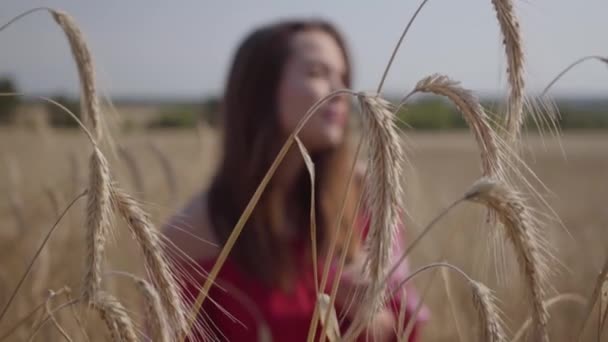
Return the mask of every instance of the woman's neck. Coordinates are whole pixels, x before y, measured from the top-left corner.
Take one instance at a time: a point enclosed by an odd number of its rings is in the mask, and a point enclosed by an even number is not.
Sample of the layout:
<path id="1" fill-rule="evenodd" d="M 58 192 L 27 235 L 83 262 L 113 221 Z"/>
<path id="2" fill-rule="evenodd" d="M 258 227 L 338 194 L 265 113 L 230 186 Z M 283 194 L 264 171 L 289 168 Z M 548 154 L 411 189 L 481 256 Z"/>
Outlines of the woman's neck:
<path id="1" fill-rule="evenodd" d="M 281 163 L 275 174 L 274 178 L 275 189 L 281 193 L 281 196 L 286 196 L 290 193 L 302 172 L 304 171 L 305 165 L 302 155 L 296 146 L 292 146 Z"/>

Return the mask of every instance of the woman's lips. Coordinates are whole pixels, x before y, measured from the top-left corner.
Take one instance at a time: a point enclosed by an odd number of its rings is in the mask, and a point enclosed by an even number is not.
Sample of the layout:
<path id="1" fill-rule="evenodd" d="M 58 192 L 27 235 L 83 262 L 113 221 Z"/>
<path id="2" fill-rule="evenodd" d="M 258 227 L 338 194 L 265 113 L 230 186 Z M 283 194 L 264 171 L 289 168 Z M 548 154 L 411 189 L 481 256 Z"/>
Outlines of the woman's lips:
<path id="1" fill-rule="evenodd" d="M 346 123 L 347 116 L 345 111 L 338 108 L 333 107 L 329 107 L 323 111 L 323 116 L 325 120 L 332 124 L 343 125 Z"/>

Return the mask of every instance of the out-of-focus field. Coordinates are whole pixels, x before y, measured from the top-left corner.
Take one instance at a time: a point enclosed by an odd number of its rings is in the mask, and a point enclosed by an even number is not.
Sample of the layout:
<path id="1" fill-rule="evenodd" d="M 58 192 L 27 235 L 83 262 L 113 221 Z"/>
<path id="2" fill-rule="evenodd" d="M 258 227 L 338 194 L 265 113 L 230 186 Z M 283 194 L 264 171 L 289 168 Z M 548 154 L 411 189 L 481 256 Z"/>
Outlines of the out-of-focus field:
<path id="1" fill-rule="evenodd" d="M 547 220 L 545 232 L 561 264 L 554 267 L 556 274 L 551 279 L 554 289 L 552 293 L 578 293 L 588 298 L 601 265 L 608 252 L 608 133 L 565 133 L 560 142 L 549 135 L 543 141 L 537 135 L 526 138 L 523 145 L 532 152 L 527 154 L 526 161 L 551 192 L 546 193 L 546 199 L 562 221 L 564 227 Z M 70 131 L 45 131 L 41 133 L 4 129 L 0 133 L 0 158 L 5 162 L 0 166 L 0 307 L 6 302 L 8 293 L 15 285 L 40 241 L 57 217 L 50 197 L 55 196 L 63 208 L 75 195 L 75 181 L 78 177 L 71 161 L 76 157 L 80 177 L 86 177 L 87 159 L 90 148 L 82 134 Z M 215 131 L 165 130 L 116 136 L 116 142 L 133 156 L 142 175 L 144 193 L 138 193 L 125 162 L 116 156 L 109 155 L 113 175 L 136 197 L 144 201 L 155 222 L 160 224 L 192 195 L 207 185 L 218 157 L 218 135 Z M 496 291 L 507 326 L 513 333 L 527 317 L 528 307 L 516 266 L 497 273 L 504 279 L 497 281 L 495 259 L 482 224 L 484 212 L 472 204 L 463 204 L 447 216 L 415 251 L 410 261 L 412 268 L 444 259 L 458 266 Z M 464 191 L 480 174 L 478 153 L 471 137 L 462 133 L 418 133 L 407 136 L 411 167 L 407 181 L 410 236 Z M 82 201 L 60 225 L 41 264 L 32 275 L 15 306 L 9 313 L 12 321 L 24 314 L 19 307 L 42 302 L 47 288 L 57 289 L 66 284 L 76 290 L 84 267 L 82 240 Z M 456 328 L 441 278 L 437 273 L 426 297 L 432 315 L 424 333 L 429 341 L 453 341 L 456 337 Z M 553 341 L 571 341 L 578 330 L 583 310 L 579 304 L 566 302 L 551 308 L 550 329 Z M 469 293 L 459 277 L 452 275 L 450 280 L 457 318 L 467 341 L 474 340 L 477 325 Z M 113 268 L 138 273 L 141 259 L 128 234 L 119 232 L 115 236 L 115 246 L 108 249 Z M 173 199 L 162 165 L 150 147 L 151 142 L 164 153 L 177 177 L 177 200 Z M 118 276 L 110 285 L 129 302 L 135 300 L 129 283 Z M 21 228 L 11 206 L 11 191 L 23 204 L 24 224 Z M 46 328 L 39 336 L 40 340 L 61 338 L 52 328 Z M 419 290 L 423 292 L 432 272 L 415 279 Z M 61 318 L 66 326 L 74 326 L 75 322 L 67 314 Z M 589 324 L 589 333 L 596 327 L 596 317 Z M 0 334 L 11 325 L 5 322 L 0 325 Z M 513 258 L 506 247 L 509 265 Z M 54 304 L 64 302 L 56 298 Z"/>

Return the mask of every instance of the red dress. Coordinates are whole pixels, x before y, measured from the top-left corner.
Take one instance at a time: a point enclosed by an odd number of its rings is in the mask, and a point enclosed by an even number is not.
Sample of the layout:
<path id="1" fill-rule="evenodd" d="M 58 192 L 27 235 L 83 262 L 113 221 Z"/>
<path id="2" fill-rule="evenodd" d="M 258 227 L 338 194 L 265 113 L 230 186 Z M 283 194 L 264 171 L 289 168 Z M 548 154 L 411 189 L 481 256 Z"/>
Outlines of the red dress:
<path id="1" fill-rule="evenodd" d="M 217 286 L 212 287 L 197 320 L 206 332 L 211 332 L 209 336 L 199 335 L 190 337 L 191 341 L 215 340 L 214 336 L 221 341 L 270 341 L 263 336 L 270 334 L 274 342 L 293 341 L 305 341 L 307 336 L 316 301 L 312 267 L 305 267 L 311 262 L 301 257 L 301 271 L 292 291 L 288 292 L 267 286 L 258 280 L 248 276 L 240 270 L 238 265 L 229 257 L 221 269 L 217 278 Z M 198 272 L 190 272 L 189 276 L 196 280 L 187 282 L 183 289 L 185 297 L 192 303 L 205 280 Z M 407 288 L 406 311 L 404 327 L 418 304 L 418 299 L 412 288 Z M 419 323 L 427 320 L 426 307 L 419 314 L 409 341 L 413 342 L 418 340 Z M 397 295 L 390 298 L 388 305 L 396 318 L 398 317 L 401 298 Z M 208 260 L 198 260 L 197 264 L 206 271 L 210 271 L 216 260 L 215 258 Z M 346 331 L 349 322 L 345 321 L 341 323 L 342 334 Z M 337 307 L 336 310 L 340 318 L 341 308 Z M 395 276 L 402 278 L 404 270 Z M 318 269 L 321 274 L 322 266 Z"/>

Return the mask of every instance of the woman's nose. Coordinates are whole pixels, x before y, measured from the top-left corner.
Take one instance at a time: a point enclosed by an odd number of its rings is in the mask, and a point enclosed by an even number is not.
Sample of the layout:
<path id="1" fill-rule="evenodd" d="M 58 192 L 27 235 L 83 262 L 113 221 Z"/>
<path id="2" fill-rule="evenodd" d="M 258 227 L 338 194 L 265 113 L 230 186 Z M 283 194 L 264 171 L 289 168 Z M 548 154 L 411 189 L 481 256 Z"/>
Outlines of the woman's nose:
<path id="1" fill-rule="evenodd" d="M 336 75 L 330 78 L 330 91 L 334 91 L 342 89 L 346 86 L 345 85 L 341 76 L 340 75 Z"/>

